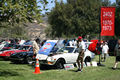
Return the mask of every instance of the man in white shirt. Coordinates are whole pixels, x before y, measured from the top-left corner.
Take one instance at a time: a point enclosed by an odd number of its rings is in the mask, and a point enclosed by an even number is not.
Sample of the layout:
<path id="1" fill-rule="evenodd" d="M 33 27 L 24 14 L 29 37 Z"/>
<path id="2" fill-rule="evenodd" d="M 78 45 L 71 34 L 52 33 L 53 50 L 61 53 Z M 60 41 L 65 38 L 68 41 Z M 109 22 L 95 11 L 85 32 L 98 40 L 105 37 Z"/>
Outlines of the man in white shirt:
<path id="1" fill-rule="evenodd" d="M 75 38 L 72 42 L 73 42 L 73 46 L 77 46 L 77 42 Z"/>
<path id="2" fill-rule="evenodd" d="M 71 41 L 69 41 L 69 46 L 73 46 L 73 42 Z"/>
<path id="3" fill-rule="evenodd" d="M 107 44 L 107 42 L 103 42 L 103 45 L 101 46 L 102 48 L 102 54 L 101 61 L 104 61 L 105 63 L 106 57 L 108 54 L 109 48 Z"/>
<path id="4" fill-rule="evenodd" d="M 84 41 L 83 41 L 81 36 L 78 37 L 77 46 L 79 54 L 77 59 L 78 69 L 76 72 L 80 71 L 81 72 L 83 68 L 83 61 L 85 49 L 85 45 Z M 81 62 L 81 66 L 80 68 L 80 64 Z"/>

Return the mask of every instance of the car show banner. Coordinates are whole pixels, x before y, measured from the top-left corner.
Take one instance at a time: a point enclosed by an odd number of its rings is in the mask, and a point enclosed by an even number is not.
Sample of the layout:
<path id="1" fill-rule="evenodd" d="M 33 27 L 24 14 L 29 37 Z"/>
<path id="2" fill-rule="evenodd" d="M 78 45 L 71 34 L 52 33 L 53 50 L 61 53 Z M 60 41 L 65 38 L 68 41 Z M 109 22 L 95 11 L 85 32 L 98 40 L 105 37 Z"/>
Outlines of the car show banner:
<path id="1" fill-rule="evenodd" d="M 115 16 L 115 7 L 101 7 L 101 36 L 114 36 L 114 30 Z"/>
<path id="2" fill-rule="evenodd" d="M 41 54 L 48 55 L 53 48 L 57 42 L 59 40 L 47 40 L 45 43 L 40 49 L 38 53 L 39 54 Z"/>

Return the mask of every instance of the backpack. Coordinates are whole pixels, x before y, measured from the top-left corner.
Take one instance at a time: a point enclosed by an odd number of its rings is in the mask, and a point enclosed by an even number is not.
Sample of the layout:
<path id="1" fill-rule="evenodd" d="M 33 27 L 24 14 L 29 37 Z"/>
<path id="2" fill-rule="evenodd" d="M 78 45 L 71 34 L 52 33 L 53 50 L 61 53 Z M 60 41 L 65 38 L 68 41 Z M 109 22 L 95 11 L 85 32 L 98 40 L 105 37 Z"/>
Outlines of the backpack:
<path id="1" fill-rule="evenodd" d="M 95 52 L 96 51 L 96 47 L 98 42 L 98 40 L 91 40 L 91 42 L 94 42 L 90 44 L 88 48 L 88 50 L 92 51 L 90 52 Z"/>

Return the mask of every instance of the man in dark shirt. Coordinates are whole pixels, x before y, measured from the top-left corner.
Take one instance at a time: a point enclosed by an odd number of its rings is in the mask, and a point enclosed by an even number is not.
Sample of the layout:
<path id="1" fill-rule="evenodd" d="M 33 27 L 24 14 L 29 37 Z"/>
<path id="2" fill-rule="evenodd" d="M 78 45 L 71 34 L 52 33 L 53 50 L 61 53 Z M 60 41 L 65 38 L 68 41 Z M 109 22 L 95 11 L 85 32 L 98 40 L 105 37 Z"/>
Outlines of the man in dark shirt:
<path id="1" fill-rule="evenodd" d="M 118 63 L 120 60 L 120 39 L 119 39 L 117 44 L 116 45 L 114 55 L 115 53 L 116 59 L 116 60 L 113 68 L 111 69 L 115 70 L 117 67 Z"/>

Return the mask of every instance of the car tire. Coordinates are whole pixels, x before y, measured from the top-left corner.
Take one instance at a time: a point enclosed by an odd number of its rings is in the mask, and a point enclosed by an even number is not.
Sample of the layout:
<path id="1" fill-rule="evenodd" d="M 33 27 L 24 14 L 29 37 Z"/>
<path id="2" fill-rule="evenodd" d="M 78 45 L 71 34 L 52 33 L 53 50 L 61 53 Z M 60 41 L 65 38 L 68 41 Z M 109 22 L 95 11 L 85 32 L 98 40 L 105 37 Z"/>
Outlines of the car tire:
<path id="1" fill-rule="evenodd" d="M 27 57 L 26 59 L 26 63 L 31 64 L 32 60 L 32 57 Z"/>
<path id="2" fill-rule="evenodd" d="M 63 60 L 58 60 L 55 65 L 56 68 L 59 69 L 63 69 L 64 67 L 65 61 Z"/>

